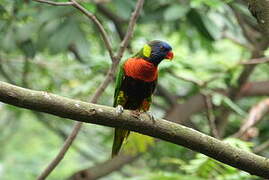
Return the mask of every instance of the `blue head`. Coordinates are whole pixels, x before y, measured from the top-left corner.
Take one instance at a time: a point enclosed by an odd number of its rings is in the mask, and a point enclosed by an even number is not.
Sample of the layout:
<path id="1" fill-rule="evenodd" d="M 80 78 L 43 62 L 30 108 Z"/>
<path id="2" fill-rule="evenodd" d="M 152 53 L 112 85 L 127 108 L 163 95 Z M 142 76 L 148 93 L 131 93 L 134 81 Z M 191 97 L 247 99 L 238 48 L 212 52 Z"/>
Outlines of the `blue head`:
<path id="1" fill-rule="evenodd" d="M 167 59 L 172 60 L 174 55 L 173 54 L 171 46 L 167 43 L 162 41 L 156 40 L 152 41 L 151 41 L 145 45 L 144 46 L 142 50 L 143 55 L 145 59 L 156 65 L 158 65 L 163 59 Z"/>

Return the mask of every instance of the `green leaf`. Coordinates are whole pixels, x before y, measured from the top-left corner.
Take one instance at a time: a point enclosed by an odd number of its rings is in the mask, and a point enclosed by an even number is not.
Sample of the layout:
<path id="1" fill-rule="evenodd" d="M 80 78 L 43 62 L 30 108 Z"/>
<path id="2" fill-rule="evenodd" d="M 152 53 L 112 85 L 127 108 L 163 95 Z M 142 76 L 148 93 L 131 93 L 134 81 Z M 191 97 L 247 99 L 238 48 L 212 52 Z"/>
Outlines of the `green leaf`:
<path id="1" fill-rule="evenodd" d="M 189 10 L 190 9 L 189 6 L 183 5 L 173 5 L 169 7 L 165 10 L 164 15 L 164 19 L 166 20 L 170 20 L 170 21 L 179 19 L 185 16 Z"/>
<path id="2" fill-rule="evenodd" d="M 194 26 L 201 35 L 209 41 L 211 42 L 214 41 L 214 37 L 211 35 L 206 26 L 204 22 L 203 23 L 202 15 L 198 12 L 199 11 L 195 9 L 191 9 L 188 13 L 187 17 L 188 17 L 189 22 Z"/>
<path id="3" fill-rule="evenodd" d="M 240 115 L 244 117 L 247 115 L 247 114 L 248 113 L 243 110 L 229 98 L 228 97 L 224 97 L 224 99 L 223 100 L 226 105 L 227 105 L 233 110 Z"/>
<path id="4" fill-rule="evenodd" d="M 0 6 L 0 13 L 1 17 L 5 12 L 6 14 L 6 12 L 5 8 L 1 5 Z"/>
<path id="5" fill-rule="evenodd" d="M 214 105 L 219 106 L 223 104 L 223 103 L 227 105 L 229 107 L 234 111 L 240 115 L 242 116 L 246 116 L 247 114 L 247 112 L 246 112 L 242 109 L 229 98 L 226 96 L 218 93 L 214 93 L 212 96 L 212 101 Z"/>
<path id="6" fill-rule="evenodd" d="M 212 96 L 212 103 L 217 106 L 220 106 L 224 98 L 223 95 L 216 93 L 215 92 Z"/>
<path id="7" fill-rule="evenodd" d="M 54 32 L 50 38 L 48 44 L 49 42 L 50 52 L 53 54 L 55 54 L 66 50 L 70 44 L 77 42 L 77 39 L 82 39 L 81 35 L 82 36 L 85 38 L 85 36 L 83 35 L 79 25 L 75 20 L 71 18 L 72 19 L 67 19 L 63 24 L 59 25 L 59 28 Z"/>
<path id="8" fill-rule="evenodd" d="M 32 40 L 29 39 L 24 41 L 20 43 L 19 42 L 19 46 L 21 50 L 24 54 L 26 57 L 33 58 L 35 56 L 36 52 L 36 50 Z"/>

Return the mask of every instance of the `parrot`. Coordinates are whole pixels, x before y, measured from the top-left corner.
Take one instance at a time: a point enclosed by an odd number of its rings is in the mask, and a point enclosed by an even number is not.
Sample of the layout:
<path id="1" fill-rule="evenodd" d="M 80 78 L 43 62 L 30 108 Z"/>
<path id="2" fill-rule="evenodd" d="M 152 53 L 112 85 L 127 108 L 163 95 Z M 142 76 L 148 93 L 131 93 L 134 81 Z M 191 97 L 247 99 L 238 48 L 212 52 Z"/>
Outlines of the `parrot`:
<path id="1" fill-rule="evenodd" d="M 154 40 L 145 44 L 141 50 L 133 56 L 124 61 L 120 66 L 118 73 L 116 77 L 116 82 L 114 96 L 114 100 L 113 107 L 116 107 L 116 113 L 120 114 L 125 109 L 131 110 L 136 114 L 148 112 L 152 101 L 152 95 L 155 89 L 157 83 L 158 75 L 158 66 L 161 61 L 165 59 L 172 60 L 174 56 L 171 46 L 167 43 L 163 41 L 158 40 Z M 112 158 L 118 154 L 124 141 L 130 133 L 131 131 L 119 128 L 115 128 L 114 135 L 114 139 L 112 149 Z"/>

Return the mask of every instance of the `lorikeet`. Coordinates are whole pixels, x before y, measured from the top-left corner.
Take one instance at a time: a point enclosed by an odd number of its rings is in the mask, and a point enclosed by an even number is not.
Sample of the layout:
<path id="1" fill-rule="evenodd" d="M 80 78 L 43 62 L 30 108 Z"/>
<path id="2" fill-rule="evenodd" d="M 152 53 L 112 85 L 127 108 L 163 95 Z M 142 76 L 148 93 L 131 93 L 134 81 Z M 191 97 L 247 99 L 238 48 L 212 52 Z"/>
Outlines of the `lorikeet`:
<path id="1" fill-rule="evenodd" d="M 127 59 L 120 67 L 118 74 L 116 78 L 116 85 L 114 97 L 114 107 L 117 107 L 117 112 L 121 112 L 125 109 L 134 110 L 137 112 L 144 112 L 148 111 L 151 104 L 151 97 L 153 93 L 156 86 L 158 75 L 158 65 L 163 59 L 167 59 L 172 60 L 173 54 L 171 46 L 165 42 L 156 40 L 148 43 L 144 45 L 144 46 L 137 54 L 132 57 Z M 115 128 L 114 140 L 112 150 L 112 157 L 118 154 L 124 140 L 129 135 L 130 131 L 119 128 Z"/>

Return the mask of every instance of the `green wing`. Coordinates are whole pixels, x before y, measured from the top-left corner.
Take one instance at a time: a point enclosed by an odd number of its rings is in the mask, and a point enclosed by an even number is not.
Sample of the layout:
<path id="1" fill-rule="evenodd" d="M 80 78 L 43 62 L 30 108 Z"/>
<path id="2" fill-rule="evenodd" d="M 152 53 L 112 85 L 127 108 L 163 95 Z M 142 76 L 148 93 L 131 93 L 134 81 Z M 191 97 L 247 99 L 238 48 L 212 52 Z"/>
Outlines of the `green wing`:
<path id="1" fill-rule="evenodd" d="M 124 63 L 120 66 L 116 79 L 116 82 L 114 96 L 114 102 L 113 106 L 115 107 L 118 105 L 122 105 L 123 107 L 126 101 L 126 96 L 125 96 L 123 91 L 120 91 L 120 88 L 122 84 L 122 82 L 124 78 L 124 71 L 123 67 Z M 120 150 L 121 147 L 125 138 L 127 138 L 130 132 L 127 130 L 126 130 L 119 128 L 115 128 L 113 145 L 112 150 L 112 157 L 116 156 Z"/>
<path id="2" fill-rule="evenodd" d="M 124 71 L 123 67 L 124 63 L 120 66 L 118 73 L 116 77 L 116 82 L 114 96 L 114 101 L 113 105 L 115 108 L 118 104 L 118 98 L 120 93 L 120 89 L 124 76 Z"/>

